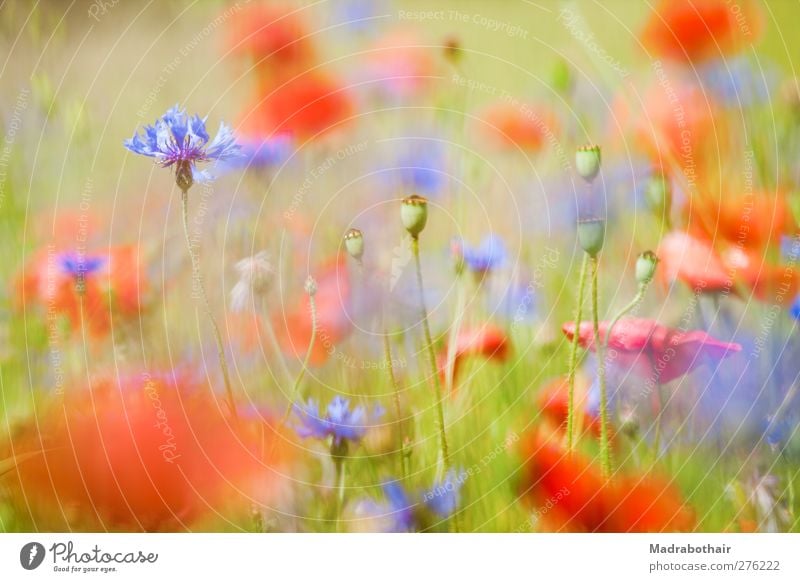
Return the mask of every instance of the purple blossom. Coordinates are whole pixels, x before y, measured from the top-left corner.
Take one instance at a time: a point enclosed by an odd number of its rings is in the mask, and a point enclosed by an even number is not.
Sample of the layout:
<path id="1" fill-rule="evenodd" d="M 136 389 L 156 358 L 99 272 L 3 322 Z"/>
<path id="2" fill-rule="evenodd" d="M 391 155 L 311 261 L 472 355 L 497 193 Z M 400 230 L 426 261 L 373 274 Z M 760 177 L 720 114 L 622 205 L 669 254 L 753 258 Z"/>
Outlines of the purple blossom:
<path id="1" fill-rule="evenodd" d="M 364 407 L 356 407 L 351 410 L 349 400 L 337 395 L 328 406 L 324 417 L 320 414 L 317 402 L 313 400 L 302 406 L 295 405 L 294 410 L 300 422 L 294 427 L 299 436 L 306 438 L 326 439 L 331 436 L 336 447 L 346 441 L 357 443 L 364 437 L 371 421 Z M 380 409 L 373 412 L 372 418 L 375 419 L 381 415 Z"/>
<path id="2" fill-rule="evenodd" d="M 470 270 L 479 273 L 487 272 L 503 265 L 507 257 L 507 253 L 503 240 L 494 235 L 487 235 L 478 246 L 473 247 L 461 241 L 456 241 L 453 245 L 453 247 Z"/>
<path id="3" fill-rule="evenodd" d="M 450 470 L 442 479 L 434 483 L 433 487 L 413 495 L 409 494 L 399 481 L 387 481 L 381 487 L 386 500 L 385 504 L 377 506 L 377 510 L 388 515 L 393 520 L 389 530 L 396 533 L 425 529 L 431 522 L 431 516 L 435 519 L 445 519 L 451 516 L 457 509 L 460 502 L 460 489 L 467 477 L 467 473 L 463 471 L 458 475 L 455 470 Z"/>
<path id="4" fill-rule="evenodd" d="M 57 262 L 62 271 L 66 274 L 74 278 L 79 279 L 85 278 L 86 275 L 90 275 L 99 271 L 105 264 L 105 257 L 101 256 L 85 256 L 81 254 L 73 252 L 65 252 L 58 256 Z"/>
<path id="5" fill-rule="evenodd" d="M 196 164 L 202 162 L 232 160 L 240 155 L 240 148 L 236 143 L 231 128 L 222 122 L 215 138 L 209 142 L 210 137 L 206 129 L 206 119 L 195 115 L 191 117 L 176 105 L 170 109 L 152 125 L 144 126 L 142 134 L 136 133 L 131 139 L 125 140 L 124 146 L 132 152 L 154 158 L 161 167 L 175 166 L 176 174 L 189 174 L 195 182 L 209 181 L 213 177 L 205 171 L 197 170 Z"/>

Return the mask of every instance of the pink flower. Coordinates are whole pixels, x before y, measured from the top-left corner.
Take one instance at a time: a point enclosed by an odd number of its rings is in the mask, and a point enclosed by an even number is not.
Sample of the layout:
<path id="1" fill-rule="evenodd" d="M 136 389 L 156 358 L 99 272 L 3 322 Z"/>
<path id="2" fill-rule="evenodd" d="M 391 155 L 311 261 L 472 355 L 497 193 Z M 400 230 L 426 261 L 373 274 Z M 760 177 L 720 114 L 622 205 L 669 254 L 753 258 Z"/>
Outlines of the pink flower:
<path id="1" fill-rule="evenodd" d="M 665 383 L 685 375 L 704 363 L 708 357 L 715 361 L 721 360 L 733 353 L 741 351 L 741 344 L 723 342 L 702 331 L 681 331 L 664 326 L 652 320 L 637 318 L 622 319 L 616 324 L 608 341 L 607 357 L 616 363 L 626 367 L 643 377 L 657 375 L 659 382 Z M 578 340 L 582 348 L 595 350 L 592 322 L 581 322 Z M 563 326 L 562 331 L 571 340 L 575 332 L 575 324 L 571 322 Z M 610 322 L 600 322 L 599 334 L 601 341 L 605 341 Z"/>

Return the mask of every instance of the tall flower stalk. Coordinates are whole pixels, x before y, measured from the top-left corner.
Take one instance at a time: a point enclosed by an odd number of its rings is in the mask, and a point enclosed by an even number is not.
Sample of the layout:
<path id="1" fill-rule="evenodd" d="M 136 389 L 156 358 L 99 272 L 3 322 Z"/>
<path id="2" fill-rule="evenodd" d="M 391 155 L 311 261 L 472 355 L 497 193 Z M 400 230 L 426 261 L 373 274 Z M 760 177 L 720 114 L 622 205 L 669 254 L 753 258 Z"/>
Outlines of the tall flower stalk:
<path id="1" fill-rule="evenodd" d="M 309 297 L 309 301 L 311 324 L 311 335 L 308 347 L 300 370 L 295 380 L 286 410 L 281 424 L 285 424 L 291 414 L 292 408 L 300 392 L 301 385 L 311 357 L 316 339 L 317 329 L 317 316 L 315 296 L 317 291 L 317 284 L 313 277 L 308 276 L 305 285 L 305 290 Z"/>
<path id="2" fill-rule="evenodd" d="M 440 478 L 450 469 L 450 458 L 446 432 L 443 405 L 443 395 L 428 318 L 425 298 L 419 246 L 419 235 L 425 227 L 427 220 L 427 201 L 424 197 L 413 195 L 403 199 L 401 207 L 401 219 L 404 226 L 411 237 L 419 297 L 420 317 L 424 334 L 425 349 L 432 379 L 435 395 L 436 421 L 439 434 L 440 460 L 437 473 Z"/>
<path id="3" fill-rule="evenodd" d="M 204 310 L 212 328 L 216 346 L 218 358 L 223 378 L 228 405 L 234 418 L 238 417 L 226 358 L 221 333 L 212 312 L 199 266 L 199 259 L 192 246 L 188 223 L 188 188 L 181 190 L 183 229 L 192 266 L 192 277 L 203 303 Z"/>
<path id="4" fill-rule="evenodd" d="M 591 271 L 591 282 L 590 289 L 593 332 L 596 349 L 598 382 L 600 390 L 600 451 L 602 472 L 606 478 L 610 476 L 611 466 L 608 427 L 608 399 L 605 372 L 605 357 L 599 329 L 598 285 L 599 269 L 599 255 L 604 245 L 606 223 L 592 189 L 592 184 L 599 173 L 601 166 L 601 151 L 598 145 L 589 145 L 577 149 L 575 160 L 577 171 L 586 183 L 587 187 L 586 198 L 579 203 L 577 231 L 579 243 L 588 258 Z M 568 405 L 568 417 L 574 417 L 574 387 L 570 386 L 571 395 Z M 571 436 L 571 427 L 567 428 Z M 574 368 L 569 371 L 574 375 Z"/>
<path id="5" fill-rule="evenodd" d="M 394 370 L 390 336 L 386 324 L 386 310 L 384 305 L 381 312 L 381 324 L 383 339 L 382 343 L 387 372 L 393 392 L 393 404 L 398 427 L 397 433 L 398 437 L 397 448 L 400 458 L 401 473 L 404 481 L 407 476 L 407 465 L 406 442 L 402 412 L 399 383 Z M 365 270 L 363 261 L 364 247 L 364 239 L 363 234 L 359 229 L 351 228 L 345 233 L 344 240 L 345 249 L 358 265 L 359 271 L 363 278 Z"/>
<path id="6" fill-rule="evenodd" d="M 338 395 L 329 404 L 324 415 L 320 413 L 318 405 L 313 399 L 302 405 L 293 405 L 299 423 L 293 428 L 301 438 L 313 438 L 329 441 L 331 459 L 335 468 L 334 489 L 333 518 L 336 532 L 341 531 L 341 517 L 346 495 L 346 469 L 350 446 L 359 444 L 369 428 L 381 415 L 381 410 L 375 410 L 370 414 L 362 407 L 350 408 L 350 401 Z"/>
<path id="7" fill-rule="evenodd" d="M 152 125 L 144 126 L 142 134 L 136 133 L 131 139 L 125 140 L 124 146 L 134 153 L 153 158 L 160 167 L 174 167 L 176 183 L 181 192 L 182 219 L 185 238 L 192 266 L 193 286 L 196 286 L 212 328 L 229 408 L 233 417 L 238 418 L 222 337 L 210 306 L 200 270 L 199 259 L 191 241 L 188 220 L 188 190 L 197 182 L 209 182 L 213 177 L 206 171 L 197 170 L 197 163 L 230 160 L 240 156 L 240 148 L 236 143 L 230 128 L 222 123 L 214 139 L 210 140 L 205 121 L 197 115 L 191 116 L 176 106 L 169 110 Z"/>
<path id="8" fill-rule="evenodd" d="M 567 425 L 567 445 L 570 452 L 574 451 L 574 424 L 575 412 L 574 397 L 578 347 L 578 338 L 576 334 L 572 339 L 570 351 L 568 370 L 568 402 Z M 583 259 L 581 265 L 578 283 L 578 290 L 574 320 L 579 328 L 582 318 L 586 278 L 588 267 L 588 254 L 584 253 Z"/>

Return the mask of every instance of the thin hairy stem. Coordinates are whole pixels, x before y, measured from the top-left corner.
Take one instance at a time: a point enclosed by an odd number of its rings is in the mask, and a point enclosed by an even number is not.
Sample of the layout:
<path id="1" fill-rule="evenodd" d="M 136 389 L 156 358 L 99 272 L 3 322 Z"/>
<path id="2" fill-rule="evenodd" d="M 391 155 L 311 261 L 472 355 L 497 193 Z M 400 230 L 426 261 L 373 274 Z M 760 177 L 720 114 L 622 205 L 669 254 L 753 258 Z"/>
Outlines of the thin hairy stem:
<path id="1" fill-rule="evenodd" d="M 384 326 L 383 338 L 384 356 L 386 363 L 386 367 L 393 390 L 393 400 L 398 427 L 398 450 L 400 454 L 400 461 L 402 477 L 404 481 L 407 476 L 407 457 L 405 447 L 404 421 L 402 415 L 399 384 L 394 371 L 391 346 L 389 334 Z"/>
<path id="2" fill-rule="evenodd" d="M 262 299 L 261 304 L 261 310 L 264 315 L 264 327 L 269 341 L 275 357 L 279 360 L 282 371 L 288 382 L 293 382 L 293 377 L 287 365 L 270 318 L 264 307 L 264 303 Z"/>
<path id="3" fill-rule="evenodd" d="M 608 398 L 605 374 L 605 362 L 603 344 L 600 337 L 599 326 L 598 293 L 598 258 L 594 255 L 591 259 L 592 274 L 591 281 L 591 295 L 594 342 L 598 363 L 598 378 L 600 389 L 600 418 L 601 428 L 600 443 L 601 465 L 602 474 L 606 478 L 610 477 L 611 469 L 610 450 L 608 428 Z"/>
<path id="4" fill-rule="evenodd" d="M 412 236 L 412 249 L 415 261 L 420 303 L 420 313 L 424 334 L 427 354 L 435 392 L 437 422 L 439 434 L 441 462 L 438 473 L 443 476 L 450 468 L 449 450 L 446 435 L 444 418 L 442 389 L 438 373 L 431 332 L 428 321 L 427 310 L 425 304 L 424 289 L 419 248 L 419 238 Z"/>
<path id="5" fill-rule="evenodd" d="M 577 361 L 579 332 L 583 313 L 583 305 L 585 290 L 586 276 L 588 268 L 588 254 L 584 253 L 580 271 L 578 286 L 578 294 L 574 321 L 575 325 L 575 329 L 571 343 L 568 372 L 568 400 L 567 423 L 567 445 L 570 452 L 574 451 L 574 407 L 574 395 Z"/>
<path id="6" fill-rule="evenodd" d="M 212 312 L 203 281 L 199 266 L 199 259 L 193 248 L 189 231 L 188 208 L 188 190 L 181 190 L 183 227 L 186 242 L 191 261 L 193 282 L 196 286 L 203 303 L 206 314 L 211 324 L 216 344 L 218 358 L 223 377 L 228 404 L 233 418 L 238 419 L 232 387 L 221 334 Z"/>
<path id="7" fill-rule="evenodd" d="M 294 404 L 299 394 L 301 384 L 308 366 L 316 338 L 317 328 L 317 318 L 315 298 L 313 293 L 309 293 L 309 298 L 311 321 L 312 326 L 310 342 L 301 368 L 295 380 L 286 411 L 280 424 L 284 426 L 291 413 Z"/>

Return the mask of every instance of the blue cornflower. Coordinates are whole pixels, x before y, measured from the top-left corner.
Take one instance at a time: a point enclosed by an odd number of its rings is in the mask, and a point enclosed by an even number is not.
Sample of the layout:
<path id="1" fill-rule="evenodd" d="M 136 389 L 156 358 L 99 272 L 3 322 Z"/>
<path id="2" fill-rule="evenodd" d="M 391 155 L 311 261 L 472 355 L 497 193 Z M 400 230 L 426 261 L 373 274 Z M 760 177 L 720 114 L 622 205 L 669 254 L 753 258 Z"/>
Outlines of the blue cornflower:
<path id="1" fill-rule="evenodd" d="M 429 510 L 441 518 L 446 518 L 453 514 L 458 507 L 460 499 L 460 489 L 467 474 L 457 475 L 455 471 L 451 469 L 441 480 L 436 482 L 432 488 L 423 494 L 423 501 Z"/>
<path id="2" fill-rule="evenodd" d="M 795 236 L 782 235 L 780 242 L 781 258 L 786 261 L 794 263 L 800 261 L 800 239 Z"/>
<path id="3" fill-rule="evenodd" d="M 241 141 L 241 154 L 225 164 L 225 169 L 240 168 L 254 169 L 261 168 L 268 168 L 285 163 L 291 156 L 295 148 L 294 140 L 289 134 L 280 134 L 262 139 L 253 139 Z"/>
<path id="4" fill-rule="evenodd" d="M 381 486 L 387 503 L 379 509 L 392 518 L 393 525 L 390 529 L 394 532 L 406 532 L 424 529 L 430 525 L 430 515 L 440 519 L 445 519 L 452 515 L 457 509 L 460 501 L 460 489 L 467 477 L 467 473 L 462 471 L 459 475 L 455 470 L 450 470 L 442 479 L 436 482 L 432 488 L 411 496 L 398 481 L 388 481 Z"/>
<path id="5" fill-rule="evenodd" d="M 453 245 L 456 252 L 460 252 L 461 258 L 471 271 L 483 273 L 502 266 L 507 257 L 507 252 L 504 244 L 500 238 L 494 235 L 487 235 L 477 247 L 472 247 L 460 240 Z"/>
<path id="6" fill-rule="evenodd" d="M 176 178 L 179 186 L 186 191 L 194 181 L 203 182 L 212 178 L 207 172 L 197 170 L 196 164 L 202 162 L 231 160 L 241 154 L 230 127 L 222 123 L 215 138 L 209 143 L 210 138 L 206 128 L 205 118 L 200 118 L 197 114 L 191 117 L 176 105 L 168 111 L 152 125 L 145 126 L 141 135 L 137 132 L 131 139 L 125 140 L 124 146 L 132 152 L 154 158 L 158 164 L 164 167 L 175 166 Z"/>
<path id="7" fill-rule="evenodd" d="M 800 320 L 800 295 L 798 295 L 791 304 L 790 309 L 790 314 L 794 320 Z"/>
<path id="8" fill-rule="evenodd" d="M 766 102 L 775 84 L 777 75 L 774 70 L 760 68 L 756 69 L 751 60 L 745 57 L 738 58 L 713 60 L 699 68 L 697 72 L 704 89 L 712 94 L 716 99 L 724 105 L 734 107 L 745 107 Z"/>
<path id="9" fill-rule="evenodd" d="M 403 190 L 421 193 L 428 196 L 437 194 L 445 188 L 447 182 L 446 163 L 443 150 L 439 143 L 428 140 L 414 142 L 415 146 L 396 160 L 396 169 L 399 175 Z"/>
<path id="10" fill-rule="evenodd" d="M 332 437 L 334 447 L 338 447 L 346 441 L 357 443 L 364 437 L 370 421 L 366 411 L 363 407 L 356 407 L 351 410 L 349 400 L 337 395 L 328 406 L 325 417 L 320 415 L 317 402 L 313 400 L 302 406 L 295 405 L 294 410 L 300 422 L 295 428 L 296 432 L 303 438 L 313 438 L 324 439 Z M 375 410 L 373 417 L 380 416 L 381 410 Z"/>
<path id="11" fill-rule="evenodd" d="M 76 278 L 83 278 L 87 275 L 90 275 L 100 270 L 105 264 L 105 258 L 101 256 L 91 256 L 87 257 L 77 253 L 71 252 L 65 252 L 58 256 L 57 261 L 62 271 L 69 276 Z"/>

